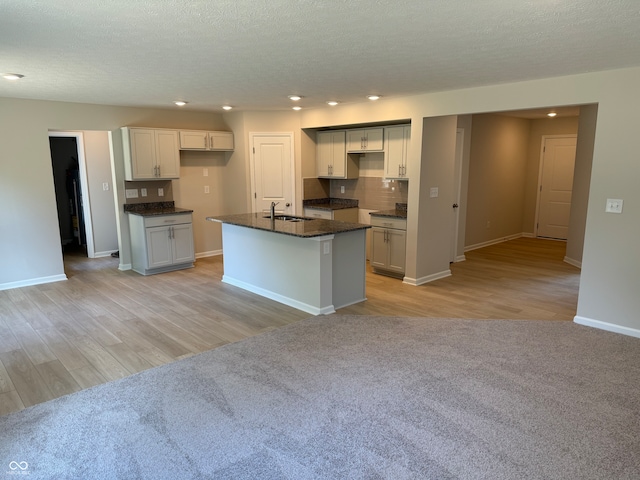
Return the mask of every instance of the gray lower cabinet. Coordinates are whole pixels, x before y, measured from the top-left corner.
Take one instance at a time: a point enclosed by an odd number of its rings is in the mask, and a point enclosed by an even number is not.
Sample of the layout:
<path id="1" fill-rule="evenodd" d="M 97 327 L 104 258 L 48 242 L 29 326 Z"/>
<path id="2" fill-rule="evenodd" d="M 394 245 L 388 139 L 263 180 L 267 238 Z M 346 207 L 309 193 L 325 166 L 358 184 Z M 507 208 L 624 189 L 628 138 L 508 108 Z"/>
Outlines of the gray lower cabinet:
<path id="1" fill-rule="evenodd" d="M 378 217 L 371 215 L 371 241 L 370 264 L 375 273 L 379 273 L 394 276 L 403 276 L 405 272 L 406 256 L 406 220 L 386 217 Z"/>
<path id="2" fill-rule="evenodd" d="M 152 216 L 129 215 L 132 252 L 132 270 L 144 275 L 159 273 L 192 267 L 195 260 L 192 221 L 192 214 L 175 214 Z"/>

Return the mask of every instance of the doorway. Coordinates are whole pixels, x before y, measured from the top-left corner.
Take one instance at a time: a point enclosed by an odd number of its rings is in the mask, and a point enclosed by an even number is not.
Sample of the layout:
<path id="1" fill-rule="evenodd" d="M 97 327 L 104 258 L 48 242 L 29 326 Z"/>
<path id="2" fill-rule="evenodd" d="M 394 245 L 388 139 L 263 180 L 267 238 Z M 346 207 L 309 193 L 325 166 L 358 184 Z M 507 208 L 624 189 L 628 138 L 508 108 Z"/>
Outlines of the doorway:
<path id="1" fill-rule="evenodd" d="M 76 132 L 49 132 L 49 139 L 52 163 L 52 168 L 56 198 L 60 236 L 60 242 L 63 254 L 70 254 L 93 257 L 93 248 L 87 186 L 86 167 L 84 155 L 84 147 L 82 133 Z"/>

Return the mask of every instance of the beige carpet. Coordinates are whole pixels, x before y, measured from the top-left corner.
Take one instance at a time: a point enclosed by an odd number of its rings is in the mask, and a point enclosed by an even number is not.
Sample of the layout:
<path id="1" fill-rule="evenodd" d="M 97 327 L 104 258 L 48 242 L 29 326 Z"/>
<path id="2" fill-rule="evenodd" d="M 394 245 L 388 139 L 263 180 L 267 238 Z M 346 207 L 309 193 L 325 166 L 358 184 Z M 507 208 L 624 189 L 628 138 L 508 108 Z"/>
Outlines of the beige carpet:
<path id="1" fill-rule="evenodd" d="M 399 318 L 336 315 L 309 319 L 240 342 L 0 417 L 0 475 L 23 469 L 33 478 L 264 479 L 455 479 L 640 479 L 640 340 L 565 322 Z"/>

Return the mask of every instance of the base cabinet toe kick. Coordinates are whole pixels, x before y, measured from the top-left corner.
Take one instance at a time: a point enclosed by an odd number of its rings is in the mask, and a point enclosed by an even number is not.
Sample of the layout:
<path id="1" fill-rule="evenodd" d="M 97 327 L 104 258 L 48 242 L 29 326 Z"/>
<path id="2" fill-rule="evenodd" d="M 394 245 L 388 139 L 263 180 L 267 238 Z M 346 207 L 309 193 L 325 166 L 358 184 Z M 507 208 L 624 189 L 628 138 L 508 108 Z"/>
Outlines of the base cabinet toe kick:
<path id="1" fill-rule="evenodd" d="M 340 308 L 366 300 L 365 291 L 366 256 L 366 230 L 370 226 L 322 219 L 304 219 L 294 222 L 264 219 L 262 214 L 242 214 L 206 219 L 222 223 L 223 261 L 224 272 L 222 281 L 314 315 L 329 314 Z"/>

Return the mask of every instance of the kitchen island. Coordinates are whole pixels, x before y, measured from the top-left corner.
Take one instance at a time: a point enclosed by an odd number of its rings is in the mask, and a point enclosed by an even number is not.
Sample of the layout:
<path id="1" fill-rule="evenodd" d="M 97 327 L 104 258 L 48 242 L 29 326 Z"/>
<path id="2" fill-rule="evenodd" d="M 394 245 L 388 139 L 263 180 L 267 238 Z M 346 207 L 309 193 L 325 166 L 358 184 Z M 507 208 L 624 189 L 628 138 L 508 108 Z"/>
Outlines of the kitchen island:
<path id="1" fill-rule="evenodd" d="M 365 300 L 366 234 L 369 225 L 303 217 L 283 217 L 272 219 L 263 213 L 251 213 L 206 218 L 222 224 L 223 259 L 224 271 L 222 281 L 315 315 L 333 313 L 337 309 Z"/>

